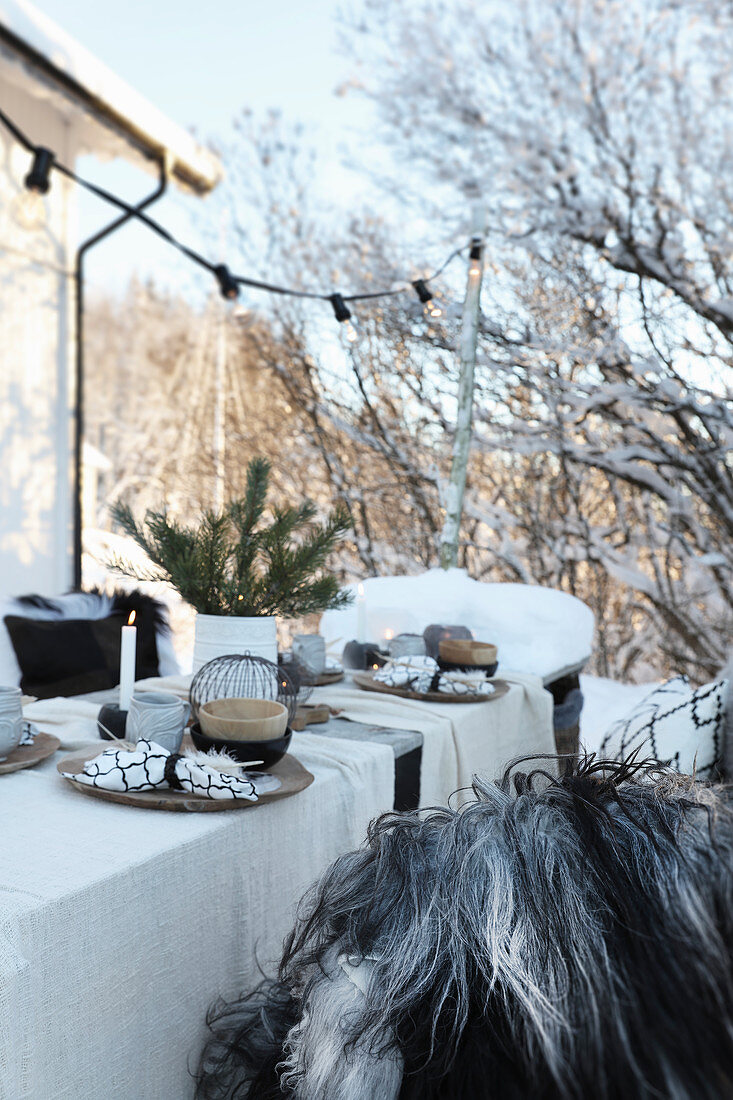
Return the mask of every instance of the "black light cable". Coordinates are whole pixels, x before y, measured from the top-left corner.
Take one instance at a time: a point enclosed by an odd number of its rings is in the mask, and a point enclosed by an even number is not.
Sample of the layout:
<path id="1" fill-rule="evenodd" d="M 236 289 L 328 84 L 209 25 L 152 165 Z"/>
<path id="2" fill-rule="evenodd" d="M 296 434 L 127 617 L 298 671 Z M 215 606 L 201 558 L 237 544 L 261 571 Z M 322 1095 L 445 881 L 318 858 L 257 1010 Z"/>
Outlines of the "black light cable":
<path id="1" fill-rule="evenodd" d="M 214 264 L 199 253 L 181 242 L 163 226 L 137 207 L 131 205 L 113 193 L 83 178 L 56 159 L 53 151 L 41 146 L 35 146 L 5 112 L 0 109 L 0 121 L 18 142 L 31 153 L 33 158 L 31 168 L 23 181 L 27 188 L 41 194 L 46 194 L 50 186 L 50 172 L 55 169 L 97 197 L 135 218 L 192 261 L 207 270 L 216 280 L 223 297 L 233 301 L 238 295 L 240 285 L 290 297 L 326 301 L 330 302 L 337 320 L 341 323 L 350 322 L 352 314 L 346 303 L 400 296 L 411 286 L 425 305 L 435 298 L 427 284 L 441 275 L 454 258 L 465 251 L 464 247 L 455 249 L 438 269 L 428 276 L 400 287 L 350 295 L 301 290 L 243 276 L 233 275 L 226 264 Z M 474 237 L 471 246 L 470 259 L 475 262 L 481 258 L 481 241 Z M 437 306 L 429 310 L 432 316 L 440 316 L 441 310 Z"/>

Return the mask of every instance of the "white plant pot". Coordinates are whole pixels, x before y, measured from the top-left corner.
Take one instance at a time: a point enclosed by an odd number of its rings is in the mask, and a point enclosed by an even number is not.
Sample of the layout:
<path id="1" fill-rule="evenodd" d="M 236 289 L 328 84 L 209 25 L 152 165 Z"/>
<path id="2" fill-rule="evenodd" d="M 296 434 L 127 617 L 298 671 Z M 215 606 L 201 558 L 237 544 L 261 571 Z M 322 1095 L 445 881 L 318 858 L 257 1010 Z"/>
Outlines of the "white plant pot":
<path id="1" fill-rule="evenodd" d="M 193 664 L 194 674 L 205 664 L 217 657 L 232 654 L 249 654 L 264 658 L 276 664 L 278 657 L 276 620 L 274 616 L 258 617 L 220 616 L 215 615 L 197 614 L 195 622 L 195 634 Z"/>

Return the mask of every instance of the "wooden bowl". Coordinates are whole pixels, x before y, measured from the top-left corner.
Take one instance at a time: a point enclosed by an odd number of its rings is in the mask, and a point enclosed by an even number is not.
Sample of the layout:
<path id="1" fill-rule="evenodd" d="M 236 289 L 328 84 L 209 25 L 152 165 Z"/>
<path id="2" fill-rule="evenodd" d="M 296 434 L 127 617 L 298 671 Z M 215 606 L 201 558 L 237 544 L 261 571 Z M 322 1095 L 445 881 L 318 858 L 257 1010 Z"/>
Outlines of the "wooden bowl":
<path id="1" fill-rule="evenodd" d="M 479 642 L 469 639 L 446 639 L 439 642 L 439 658 L 443 661 L 464 667 L 486 667 L 497 662 L 498 647 L 489 643 Z"/>
<path id="2" fill-rule="evenodd" d="M 202 731 L 206 736 L 231 741 L 249 741 L 278 739 L 284 735 L 288 725 L 288 710 L 282 703 L 269 700 L 245 698 L 230 698 L 209 701 L 200 707 L 198 717 Z"/>

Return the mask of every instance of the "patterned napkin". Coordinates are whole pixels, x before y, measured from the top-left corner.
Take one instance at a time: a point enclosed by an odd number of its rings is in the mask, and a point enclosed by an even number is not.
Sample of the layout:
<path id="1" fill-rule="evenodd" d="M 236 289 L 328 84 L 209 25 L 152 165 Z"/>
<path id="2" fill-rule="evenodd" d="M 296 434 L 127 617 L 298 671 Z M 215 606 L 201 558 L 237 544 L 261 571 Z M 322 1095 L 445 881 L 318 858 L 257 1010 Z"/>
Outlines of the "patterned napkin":
<path id="1" fill-rule="evenodd" d="M 179 789 L 198 796 L 219 799 L 241 799 L 257 801 L 259 795 L 278 788 L 281 782 L 275 777 L 267 775 L 256 776 L 251 773 L 244 777 L 222 772 L 181 755 L 170 753 L 155 742 L 140 740 L 133 751 L 110 748 L 85 763 L 82 773 L 61 773 L 66 777 L 87 785 L 119 792 L 138 792 L 162 788 Z"/>
<path id="2" fill-rule="evenodd" d="M 419 693 L 437 691 L 455 695 L 480 694 L 491 694 L 494 690 L 493 684 L 487 681 L 483 672 L 441 671 L 435 659 L 424 655 L 406 655 L 401 657 L 391 659 L 380 669 L 374 673 L 373 680 L 388 686 L 405 687 Z"/>
<path id="3" fill-rule="evenodd" d="M 393 687 L 405 687 L 418 692 L 429 692 L 434 679 L 439 674 L 439 666 L 433 658 L 423 655 L 406 655 L 401 657 L 388 660 L 383 667 L 375 672 L 373 677 L 374 681 Z"/>

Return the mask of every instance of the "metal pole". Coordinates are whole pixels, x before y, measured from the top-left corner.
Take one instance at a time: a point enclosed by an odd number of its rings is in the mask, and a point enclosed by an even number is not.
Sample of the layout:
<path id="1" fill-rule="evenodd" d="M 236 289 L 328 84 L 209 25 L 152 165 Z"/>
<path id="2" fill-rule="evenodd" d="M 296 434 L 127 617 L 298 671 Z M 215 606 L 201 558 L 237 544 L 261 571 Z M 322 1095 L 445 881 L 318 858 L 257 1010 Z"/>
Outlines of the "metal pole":
<path id="1" fill-rule="evenodd" d="M 217 334 L 214 391 L 214 430 L 213 434 L 214 468 L 214 507 L 217 512 L 223 511 L 225 500 L 225 444 L 224 421 L 227 347 L 226 342 L 226 317 L 224 303 L 216 302 L 215 308 L 218 314 L 216 321 L 217 325 Z"/>
<path id="2" fill-rule="evenodd" d="M 126 212 L 81 244 L 77 252 L 75 266 L 76 312 L 75 339 L 75 409 L 74 420 L 75 426 L 73 479 L 73 585 L 76 590 L 81 589 L 82 575 L 82 500 L 84 413 L 84 261 L 88 251 L 134 217 L 134 213 Z M 168 166 L 165 156 L 160 160 L 160 181 L 155 191 L 135 206 L 140 212 L 161 197 L 166 191 L 168 179 Z"/>
<path id="3" fill-rule="evenodd" d="M 483 269 L 484 238 L 486 226 L 486 215 L 484 205 L 478 205 L 473 209 L 471 246 L 465 296 L 462 314 L 459 353 L 460 366 L 456 424 L 454 439 L 451 472 L 445 502 L 445 516 L 441 539 L 441 566 L 446 569 L 456 567 L 458 563 L 458 545 L 472 430 L 474 378 L 480 313 L 480 297 Z"/>

